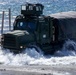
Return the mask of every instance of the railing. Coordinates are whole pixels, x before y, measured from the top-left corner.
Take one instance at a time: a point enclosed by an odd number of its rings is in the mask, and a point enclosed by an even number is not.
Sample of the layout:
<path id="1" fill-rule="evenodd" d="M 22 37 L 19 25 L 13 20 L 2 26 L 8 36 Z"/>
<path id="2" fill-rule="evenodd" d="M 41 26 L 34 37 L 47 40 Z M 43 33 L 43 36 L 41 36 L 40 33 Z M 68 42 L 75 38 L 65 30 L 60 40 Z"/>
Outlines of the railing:
<path id="1" fill-rule="evenodd" d="M 13 24 L 13 22 L 16 16 L 12 16 L 11 13 L 11 9 L 8 9 L 8 11 L 4 11 L 0 12 L 0 18 L 1 16 L 0 21 L 0 34 L 3 34 L 4 32 L 12 30 Z"/>

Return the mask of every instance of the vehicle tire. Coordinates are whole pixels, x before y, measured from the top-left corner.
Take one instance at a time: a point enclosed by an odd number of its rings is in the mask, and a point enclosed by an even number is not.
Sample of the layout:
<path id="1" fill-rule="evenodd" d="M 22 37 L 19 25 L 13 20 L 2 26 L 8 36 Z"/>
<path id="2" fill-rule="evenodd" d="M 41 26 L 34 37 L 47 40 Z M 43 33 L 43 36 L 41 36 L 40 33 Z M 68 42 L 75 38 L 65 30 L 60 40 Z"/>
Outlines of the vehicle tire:
<path id="1" fill-rule="evenodd" d="M 43 57 L 43 54 L 41 50 L 38 46 L 32 45 L 31 45 L 27 47 L 22 53 L 27 55 L 31 57 L 38 58 Z"/>
<path id="2" fill-rule="evenodd" d="M 26 48 L 30 48 L 33 49 L 34 48 L 38 53 L 42 53 L 42 50 L 36 45 L 30 45 Z"/>

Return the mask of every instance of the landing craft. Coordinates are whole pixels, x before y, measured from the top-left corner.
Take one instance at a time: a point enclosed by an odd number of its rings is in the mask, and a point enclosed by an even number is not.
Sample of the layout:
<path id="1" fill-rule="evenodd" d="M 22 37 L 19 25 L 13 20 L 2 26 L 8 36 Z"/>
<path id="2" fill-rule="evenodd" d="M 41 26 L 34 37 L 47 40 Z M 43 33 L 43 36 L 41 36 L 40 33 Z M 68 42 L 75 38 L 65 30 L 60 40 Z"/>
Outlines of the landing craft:
<path id="1" fill-rule="evenodd" d="M 1 43 L 3 48 L 6 48 L 11 50 L 9 51 L 18 52 L 22 52 L 24 49 L 29 48 L 36 48 L 37 51 L 40 52 L 38 51 L 37 47 L 41 49 L 44 53 L 45 54 L 52 54 L 56 51 L 62 48 L 63 45 L 65 41 L 69 39 L 74 40 L 76 40 L 76 12 L 64 12 L 57 14 L 55 14 L 47 16 L 43 15 L 43 11 L 44 7 L 42 4 L 36 4 L 26 3 L 26 4 L 21 6 L 21 14 L 16 17 L 13 25 L 13 31 L 3 34 L 2 35 Z"/>

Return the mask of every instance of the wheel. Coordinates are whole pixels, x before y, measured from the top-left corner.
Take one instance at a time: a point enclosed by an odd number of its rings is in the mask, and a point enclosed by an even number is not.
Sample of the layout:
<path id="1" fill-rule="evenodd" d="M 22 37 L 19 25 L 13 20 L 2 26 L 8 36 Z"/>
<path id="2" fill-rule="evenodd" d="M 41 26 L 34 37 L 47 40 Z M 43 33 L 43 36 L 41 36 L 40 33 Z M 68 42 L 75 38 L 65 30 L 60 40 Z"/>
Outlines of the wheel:
<path id="1" fill-rule="evenodd" d="M 38 46 L 34 45 L 29 45 L 28 48 L 34 48 L 39 54 L 41 51 L 41 50 Z"/>
<path id="2" fill-rule="evenodd" d="M 35 45 L 30 45 L 21 53 L 24 53 L 32 57 L 36 57 L 37 58 L 43 56 L 43 53 L 39 47 Z"/>

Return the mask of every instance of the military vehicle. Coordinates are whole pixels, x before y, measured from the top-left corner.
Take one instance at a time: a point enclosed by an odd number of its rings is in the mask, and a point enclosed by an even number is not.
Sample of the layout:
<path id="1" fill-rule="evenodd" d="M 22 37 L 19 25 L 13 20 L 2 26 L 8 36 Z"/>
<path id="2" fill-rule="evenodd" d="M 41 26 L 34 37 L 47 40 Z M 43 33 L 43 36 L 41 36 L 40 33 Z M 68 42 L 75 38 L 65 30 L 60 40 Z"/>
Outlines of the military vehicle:
<path id="1" fill-rule="evenodd" d="M 10 32 L 3 34 L 2 35 L 1 44 L 3 48 L 6 48 L 11 50 L 9 51 L 18 52 L 22 52 L 24 49 L 29 48 L 35 48 L 38 52 L 40 51 L 36 48 L 40 48 L 44 53 L 45 54 L 52 54 L 56 51 L 62 48 L 63 45 L 65 41 L 69 39 L 74 40 L 76 39 L 76 12 L 72 12 L 56 14 L 51 15 L 47 16 L 43 15 L 43 11 L 44 7 L 43 5 L 38 3 L 39 4 L 35 4 L 27 3 L 26 4 L 21 6 L 21 15 L 18 15 L 15 19 L 13 26 L 13 30 Z"/>

